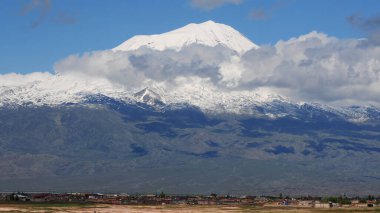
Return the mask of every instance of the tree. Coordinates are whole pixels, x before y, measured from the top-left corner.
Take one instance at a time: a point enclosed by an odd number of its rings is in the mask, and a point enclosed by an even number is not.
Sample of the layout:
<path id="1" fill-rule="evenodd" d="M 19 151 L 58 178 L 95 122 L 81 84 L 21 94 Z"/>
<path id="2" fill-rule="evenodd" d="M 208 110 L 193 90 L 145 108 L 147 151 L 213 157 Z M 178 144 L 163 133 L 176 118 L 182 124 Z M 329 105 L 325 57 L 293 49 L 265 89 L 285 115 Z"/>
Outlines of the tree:
<path id="1" fill-rule="evenodd" d="M 165 198 L 166 196 L 164 192 L 160 192 L 162 193 L 158 196 L 161 198 Z"/>
<path id="2" fill-rule="evenodd" d="M 368 198 L 366 199 L 370 200 L 374 200 L 374 196 L 372 195 L 368 195 Z"/>

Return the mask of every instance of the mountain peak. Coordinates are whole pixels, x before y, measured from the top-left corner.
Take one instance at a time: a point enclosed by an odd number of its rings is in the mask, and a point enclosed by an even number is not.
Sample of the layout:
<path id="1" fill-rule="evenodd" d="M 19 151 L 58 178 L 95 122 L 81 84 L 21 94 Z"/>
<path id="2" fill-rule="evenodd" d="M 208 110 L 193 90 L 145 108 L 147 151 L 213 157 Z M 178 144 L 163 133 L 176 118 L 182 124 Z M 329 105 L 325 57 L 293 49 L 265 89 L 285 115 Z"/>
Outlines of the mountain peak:
<path id="1" fill-rule="evenodd" d="M 159 105 L 163 104 L 163 101 L 160 95 L 157 93 L 148 88 L 144 88 L 144 89 L 134 94 L 134 97 L 138 99 L 140 101 L 146 103 L 150 105 L 155 105 L 159 104 Z"/>
<path id="2" fill-rule="evenodd" d="M 198 23 L 191 23 L 187 25 L 190 25 L 205 26 L 214 26 L 219 24 L 217 23 L 212 20 L 210 20 L 200 23 L 196 24 Z"/>
<path id="3" fill-rule="evenodd" d="M 215 24 L 217 23 L 212 20 L 207 20 L 209 21 L 206 21 L 202 23 L 199 24 Z"/>
<path id="4" fill-rule="evenodd" d="M 145 46 L 160 51 L 168 49 L 180 50 L 184 47 L 194 44 L 203 45 L 213 47 L 219 45 L 229 48 L 241 54 L 251 49 L 256 49 L 259 47 L 239 32 L 228 25 L 222 24 L 210 20 L 205 22 L 197 24 L 195 23 L 191 23 L 185 26 L 162 34 L 152 35 L 142 35 L 134 36 L 113 49 L 115 51 L 127 51 L 139 49 L 141 47 Z"/>

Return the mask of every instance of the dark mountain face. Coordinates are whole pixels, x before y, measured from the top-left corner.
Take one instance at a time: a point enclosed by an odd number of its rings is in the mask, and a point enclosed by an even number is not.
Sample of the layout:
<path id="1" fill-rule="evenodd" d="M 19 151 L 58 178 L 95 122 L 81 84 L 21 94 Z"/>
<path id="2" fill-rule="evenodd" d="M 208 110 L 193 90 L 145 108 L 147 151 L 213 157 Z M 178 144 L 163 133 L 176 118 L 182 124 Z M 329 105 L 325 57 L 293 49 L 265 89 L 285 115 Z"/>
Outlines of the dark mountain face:
<path id="1" fill-rule="evenodd" d="M 143 104 L 129 104 L 102 96 L 93 96 L 81 105 L 70 105 L 51 107 L 5 107 L 0 109 L 0 188 L 4 191 L 22 190 L 29 191 L 115 191 L 138 192 L 199 193 L 272 194 L 284 193 L 293 194 L 325 194 L 329 193 L 366 194 L 378 192 L 380 189 L 378 169 L 380 157 L 380 122 L 362 123 L 353 123 L 346 121 L 331 113 L 322 111 L 312 107 L 295 108 L 290 116 L 274 119 L 267 119 L 262 117 L 227 115 L 206 115 L 194 106 L 184 106 L 180 108 L 163 108 L 159 109 Z"/>

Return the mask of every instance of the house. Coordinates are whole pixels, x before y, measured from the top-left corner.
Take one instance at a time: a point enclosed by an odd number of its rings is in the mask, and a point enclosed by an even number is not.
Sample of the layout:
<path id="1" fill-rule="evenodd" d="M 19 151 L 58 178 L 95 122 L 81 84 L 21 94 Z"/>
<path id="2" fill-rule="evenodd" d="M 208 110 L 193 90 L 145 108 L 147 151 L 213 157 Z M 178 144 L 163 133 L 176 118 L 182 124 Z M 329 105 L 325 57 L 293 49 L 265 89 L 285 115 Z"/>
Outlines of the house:
<path id="1" fill-rule="evenodd" d="M 376 200 L 367 200 L 367 207 L 375 207 L 376 205 Z"/>
<path id="2" fill-rule="evenodd" d="M 200 200 L 196 201 L 198 202 L 198 205 L 216 205 L 216 201 L 215 200 L 205 199 L 204 200 Z"/>
<path id="3" fill-rule="evenodd" d="M 310 200 L 302 200 L 298 202 L 298 206 L 303 207 L 313 207 L 314 205 L 314 201 Z"/>
<path id="4" fill-rule="evenodd" d="M 332 204 L 330 203 L 321 203 L 320 201 L 316 201 L 314 205 L 315 208 L 331 208 L 332 206 Z"/>
<path id="5" fill-rule="evenodd" d="M 20 194 L 14 194 L 13 196 L 15 200 L 22 201 L 30 201 L 30 198 L 27 196 Z"/>
<path id="6" fill-rule="evenodd" d="M 359 207 L 358 206 L 360 203 L 360 201 L 358 200 L 352 200 L 351 202 L 351 206 L 355 207 Z"/>

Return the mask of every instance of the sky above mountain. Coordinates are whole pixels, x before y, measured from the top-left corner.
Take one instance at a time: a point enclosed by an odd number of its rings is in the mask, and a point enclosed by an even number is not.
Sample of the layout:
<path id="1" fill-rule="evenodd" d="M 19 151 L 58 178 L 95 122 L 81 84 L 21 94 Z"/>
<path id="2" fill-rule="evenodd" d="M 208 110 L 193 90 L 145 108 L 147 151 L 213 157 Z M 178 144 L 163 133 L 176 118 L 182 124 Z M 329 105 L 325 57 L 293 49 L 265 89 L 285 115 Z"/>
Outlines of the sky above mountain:
<path id="1" fill-rule="evenodd" d="M 379 4 L 374 1 L 345 1 L 345 5 L 338 1 L 300 1 L 196 0 L 159 3 L 155 1 L 140 1 L 133 3 L 122 1 L 58 1 L 52 0 L 8 1 L 1 1 L 3 12 L 0 17 L 0 21 L 9 20 L 5 25 L 4 33 L 0 34 L 1 47 L 0 68 L 0 89 L 18 99 L 23 95 L 37 94 L 36 101 L 46 93 L 53 100 L 57 100 L 55 91 L 63 95 L 87 92 L 107 94 L 117 91 L 135 91 L 147 87 L 154 87 L 176 100 L 183 100 L 179 94 L 189 102 L 209 103 L 210 95 L 218 94 L 230 102 L 236 97 L 252 98 L 252 93 L 265 97 L 285 97 L 297 102 L 312 102 L 342 105 L 354 105 L 379 104 L 380 74 L 380 17 L 376 10 Z M 215 98 L 215 106 L 224 101 L 220 98 Z M 36 87 L 38 91 L 21 92 Z M 203 97 L 197 98 L 201 92 Z"/>
<path id="2" fill-rule="evenodd" d="M 114 0 L 110 1 L 70 0 L 63 1 L 53 0 L 1 0 L 0 5 L 0 24 L 2 28 L 0 35 L 0 73 L 7 73 L 11 72 L 26 73 L 37 71 L 43 71 L 54 72 L 54 64 L 59 60 L 71 54 L 112 48 L 131 37 L 138 34 L 152 34 L 163 33 L 183 26 L 189 23 L 198 23 L 211 20 L 232 26 L 258 45 L 273 44 L 280 40 L 285 40 L 305 34 L 315 30 L 337 38 L 359 38 L 368 37 L 368 33 L 379 23 L 375 18 L 378 14 L 380 2 L 375 0 L 356 1 L 352 0 L 343 1 L 335 0 L 301 1 L 295 0 L 197 0 L 163 1 L 146 0 L 142 1 L 132 1 Z"/>

